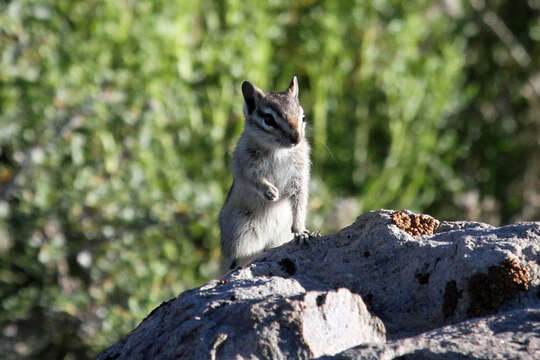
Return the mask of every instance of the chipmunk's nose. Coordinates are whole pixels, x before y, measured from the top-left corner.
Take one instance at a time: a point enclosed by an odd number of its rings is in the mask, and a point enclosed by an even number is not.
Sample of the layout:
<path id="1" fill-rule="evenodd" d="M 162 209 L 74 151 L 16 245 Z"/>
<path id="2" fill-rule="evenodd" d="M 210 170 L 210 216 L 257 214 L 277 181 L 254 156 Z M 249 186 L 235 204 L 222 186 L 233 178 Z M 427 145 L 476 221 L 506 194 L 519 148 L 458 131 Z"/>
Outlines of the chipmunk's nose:
<path id="1" fill-rule="evenodd" d="M 293 144 L 299 144 L 300 140 L 301 140 L 299 132 L 295 132 L 295 133 L 290 135 L 290 139 Z"/>

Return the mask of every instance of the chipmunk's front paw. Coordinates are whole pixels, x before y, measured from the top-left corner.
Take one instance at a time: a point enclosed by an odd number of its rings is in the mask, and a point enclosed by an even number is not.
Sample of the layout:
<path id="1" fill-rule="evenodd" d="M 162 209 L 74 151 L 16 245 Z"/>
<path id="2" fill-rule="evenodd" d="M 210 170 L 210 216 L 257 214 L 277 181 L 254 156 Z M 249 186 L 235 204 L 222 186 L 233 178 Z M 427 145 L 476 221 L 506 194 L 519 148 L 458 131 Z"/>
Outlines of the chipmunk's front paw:
<path id="1" fill-rule="evenodd" d="M 278 200 L 279 196 L 279 191 L 275 186 L 271 184 L 267 184 L 267 186 L 264 192 L 264 196 L 267 200 L 271 201 L 275 201 Z"/>
<path id="2" fill-rule="evenodd" d="M 297 232 L 293 232 L 294 237 L 294 241 L 299 242 L 297 243 L 303 244 L 307 242 L 311 235 L 310 231 L 306 230 L 302 230 L 304 231 Z"/>
<path id="3" fill-rule="evenodd" d="M 321 232 L 319 231 L 311 232 L 307 229 L 299 232 L 293 232 L 294 237 L 294 241 L 295 241 L 301 244 L 306 244 L 308 240 L 321 236 Z"/>

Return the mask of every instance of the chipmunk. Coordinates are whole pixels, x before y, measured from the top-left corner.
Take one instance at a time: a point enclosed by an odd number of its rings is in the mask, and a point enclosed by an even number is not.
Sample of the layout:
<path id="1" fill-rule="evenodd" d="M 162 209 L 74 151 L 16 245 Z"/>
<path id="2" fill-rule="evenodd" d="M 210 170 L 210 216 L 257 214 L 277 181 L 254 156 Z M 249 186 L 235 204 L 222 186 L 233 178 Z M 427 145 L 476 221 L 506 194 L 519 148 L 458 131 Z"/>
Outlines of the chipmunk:
<path id="1" fill-rule="evenodd" d="M 219 216 L 222 253 L 229 269 L 245 264 L 264 251 L 295 239 L 301 241 L 307 240 L 311 235 L 305 227 L 308 197 L 308 187 L 310 175 L 310 147 L 305 137 L 305 115 L 298 98 L 299 90 L 296 76 L 294 76 L 287 90 L 281 93 L 265 92 L 258 88 L 248 81 L 242 83 L 244 103 L 245 127 L 234 152 L 232 169 L 233 175 L 233 182 Z"/>

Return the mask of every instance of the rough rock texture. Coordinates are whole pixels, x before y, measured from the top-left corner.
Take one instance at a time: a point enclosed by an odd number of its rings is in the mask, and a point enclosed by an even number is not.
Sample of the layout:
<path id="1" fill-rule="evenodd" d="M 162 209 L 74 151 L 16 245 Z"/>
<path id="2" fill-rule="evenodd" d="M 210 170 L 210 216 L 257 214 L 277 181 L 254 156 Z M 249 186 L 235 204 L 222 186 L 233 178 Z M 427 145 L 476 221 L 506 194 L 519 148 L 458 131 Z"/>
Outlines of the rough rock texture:
<path id="1" fill-rule="evenodd" d="M 540 223 L 524 223 L 497 228 L 486 224 L 466 222 L 444 222 L 410 213 L 382 210 L 363 214 L 350 226 L 335 234 L 312 239 L 305 244 L 290 243 L 269 251 L 249 265 L 164 303 L 154 311 L 127 337 L 102 353 L 98 359 L 130 359 L 289 358 L 390 359 L 400 355 L 405 359 L 518 358 L 539 358 L 540 331 Z"/>
<path id="2" fill-rule="evenodd" d="M 540 309 L 521 309 L 490 316 L 485 318 L 477 318 L 454 325 L 450 325 L 411 337 L 397 340 L 392 340 L 385 344 L 373 344 L 361 345 L 347 350 L 335 356 L 326 356 L 319 359 L 395 359 L 516 359 L 540 359 Z"/>

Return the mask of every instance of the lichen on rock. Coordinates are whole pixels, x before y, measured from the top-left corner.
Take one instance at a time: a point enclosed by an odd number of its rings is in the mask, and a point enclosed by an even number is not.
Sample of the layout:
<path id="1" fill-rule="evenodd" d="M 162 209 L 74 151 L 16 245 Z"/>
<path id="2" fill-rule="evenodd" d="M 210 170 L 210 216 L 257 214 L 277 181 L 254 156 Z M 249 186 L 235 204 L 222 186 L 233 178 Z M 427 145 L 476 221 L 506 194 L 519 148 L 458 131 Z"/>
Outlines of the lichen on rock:
<path id="1" fill-rule="evenodd" d="M 399 228 L 413 236 L 430 235 L 434 234 L 439 224 L 439 221 L 430 216 L 425 214 L 419 215 L 414 214 L 401 210 L 402 211 L 397 211 L 392 214 L 392 219 L 395 225 L 397 225 Z"/>
<path id="2" fill-rule="evenodd" d="M 487 274 L 481 273 L 474 274 L 468 282 L 469 302 L 467 313 L 469 317 L 477 317 L 484 316 L 495 313 L 499 308 L 503 302 L 514 297 L 519 290 L 525 291 L 529 288 L 530 276 L 529 272 L 526 266 L 521 266 L 515 258 L 507 258 L 498 265 L 489 267 Z"/>

